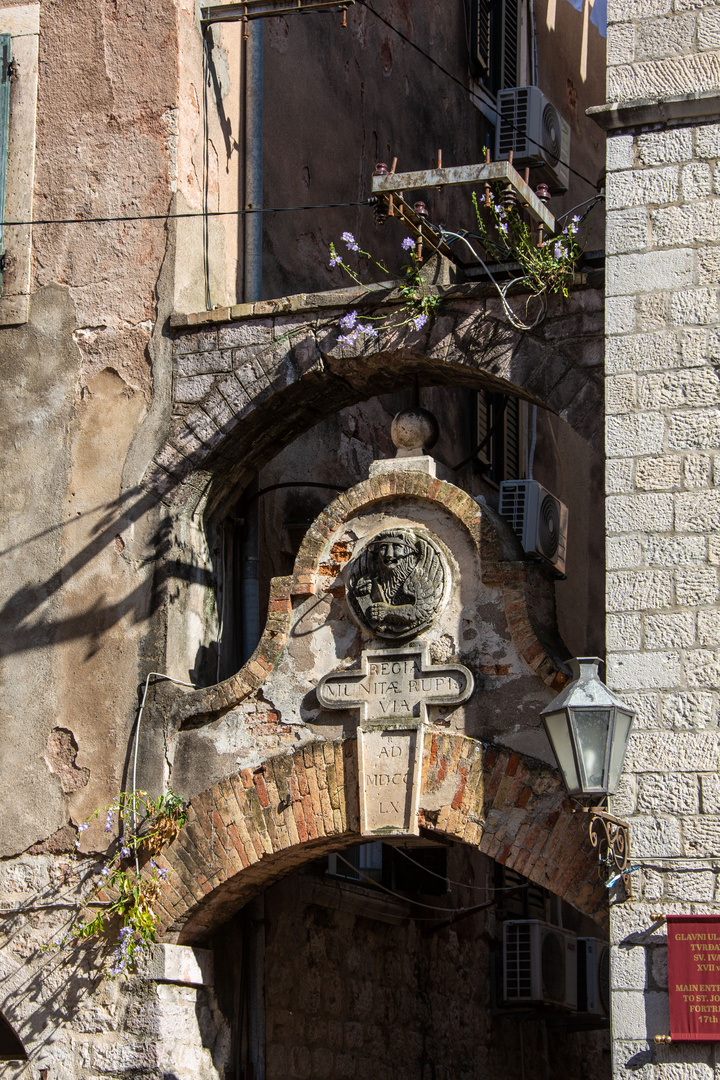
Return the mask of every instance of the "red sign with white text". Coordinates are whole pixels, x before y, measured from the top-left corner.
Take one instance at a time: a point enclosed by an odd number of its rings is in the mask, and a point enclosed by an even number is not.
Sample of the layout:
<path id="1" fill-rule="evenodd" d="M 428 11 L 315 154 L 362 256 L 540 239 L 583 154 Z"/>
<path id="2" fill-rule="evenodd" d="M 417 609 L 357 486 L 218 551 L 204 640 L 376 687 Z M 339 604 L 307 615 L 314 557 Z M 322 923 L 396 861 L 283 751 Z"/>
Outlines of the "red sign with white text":
<path id="1" fill-rule="evenodd" d="M 720 1040 L 720 916 L 673 915 L 667 917 L 670 1032 L 673 1041 L 701 1041 Z"/>

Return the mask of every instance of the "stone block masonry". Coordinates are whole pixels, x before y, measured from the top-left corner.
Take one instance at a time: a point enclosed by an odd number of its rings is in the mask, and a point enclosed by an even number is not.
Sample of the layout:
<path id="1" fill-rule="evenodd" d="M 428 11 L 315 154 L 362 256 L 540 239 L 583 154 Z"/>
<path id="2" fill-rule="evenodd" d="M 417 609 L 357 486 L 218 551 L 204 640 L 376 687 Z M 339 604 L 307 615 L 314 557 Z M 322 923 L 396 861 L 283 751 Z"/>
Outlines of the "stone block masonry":
<path id="1" fill-rule="evenodd" d="M 711 96 L 720 84 L 720 5 L 684 0 L 609 0 L 607 101 L 604 126 L 608 127 L 606 373 L 608 682 L 639 710 L 621 789 L 612 808 L 630 821 L 637 900 L 611 909 L 611 934 L 615 945 L 612 962 L 614 1065 L 617 1077 L 641 1066 L 645 1080 L 671 1075 L 696 1079 L 717 1074 L 716 1052 L 705 1044 L 655 1045 L 654 1036 L 669 1034 L 665 934 L 657 912 L 720 912 L 716 853 L 720 839 L 718 695 L 720 679 L 717 530 L 720 526 L 720 308 L 720 98 Z"/>

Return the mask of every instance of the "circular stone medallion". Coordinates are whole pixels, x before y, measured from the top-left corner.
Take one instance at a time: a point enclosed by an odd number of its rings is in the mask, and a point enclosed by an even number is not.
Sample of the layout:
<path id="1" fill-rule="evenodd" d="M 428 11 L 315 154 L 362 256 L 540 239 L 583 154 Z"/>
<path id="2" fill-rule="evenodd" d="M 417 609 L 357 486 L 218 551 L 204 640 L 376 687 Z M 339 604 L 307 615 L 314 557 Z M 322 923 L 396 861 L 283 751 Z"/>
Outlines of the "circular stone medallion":
<path id="1" fill-rule="evenodd" d="M 351 610 L 359 622 L 375 636 L 384 640 L 402 641 L 411 638 L 430 626 L 443 604 L 450 586 L 450 571 L 438 541 L 423 529 L 399 528 L 384 530 L 372 536 L 359 553 L 350 563 L 347 594 Z"/>

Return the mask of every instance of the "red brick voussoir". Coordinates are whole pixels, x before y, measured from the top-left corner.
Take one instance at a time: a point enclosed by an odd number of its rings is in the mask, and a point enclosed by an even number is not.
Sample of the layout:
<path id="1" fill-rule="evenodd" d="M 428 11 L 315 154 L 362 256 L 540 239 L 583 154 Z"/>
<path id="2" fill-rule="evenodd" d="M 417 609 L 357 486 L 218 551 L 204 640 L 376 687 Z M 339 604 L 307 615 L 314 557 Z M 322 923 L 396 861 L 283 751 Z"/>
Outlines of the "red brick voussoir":
<path id="1" fill-rule="evenodd" d="M 160 940 L 197 944 L 220 927 L 256 893 L 309 861 L 362 840 L 358 823 L 358 795 L 355 739 L 316 742 L 229 777 L 191 799 L 188 824 L 160 856 L 168 875 L 158 907 Z M 420 821 L 423 833 L 467 843 L 558 895 L 602 925 L 607 921 L 607 895 L 599 878 L 596 857 L 586 833 L 584 815 L 574 815 L 556 774 L 546 764 L 499 747 L 489 747 L 462 734 L 429 732 L 424 743 Z"/>

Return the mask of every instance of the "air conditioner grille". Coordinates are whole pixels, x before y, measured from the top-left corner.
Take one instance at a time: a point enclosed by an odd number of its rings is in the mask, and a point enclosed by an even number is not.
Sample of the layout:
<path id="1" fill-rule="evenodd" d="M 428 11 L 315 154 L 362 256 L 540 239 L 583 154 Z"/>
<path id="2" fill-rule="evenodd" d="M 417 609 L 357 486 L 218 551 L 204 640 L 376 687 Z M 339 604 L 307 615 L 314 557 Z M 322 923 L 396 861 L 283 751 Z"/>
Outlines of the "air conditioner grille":
<path id="1" fill-rule="evenodd" d="M 505 962 L 506 996 L 509 1000 L 532 999 L 532 972 L 531 929 L 530 924 L 516 924 L 509 928 L 506 940 Z"/>
<path id="2" fill-rule="evenodd" d="M 542 551 L 546 558 L 551 559 L 557 554 L 560 524 L 558 502 L 547 493 L 542 500 L 539 518 L 539 535 Z"/>
<path id="3" fill-rule="evenodd" d="M 542 965 L 543 995 L 546 999 L 560 1002 L 564 1001 L 566 986 L 565 951 L 563 942 L 558 935 L 549 932 L 545 935 L 542 945 Z"/>
<path id="4" fill-rule="evenodd" d="M 545 106 L 543 111 L 542 122 L 544 138 L 543 141 L 545 149 L 552 164 L 556 165 L 560 159 L 561 139 L 561 127 L 559 117 L 555 108 L 548 102 Z"/>
<path id="5" fill-rule="evenodd" d="M 501 487 L 501 494 L 500 515 L 506 518 L 517 536 L 522 539 L 526 508 L 526 494 L 525 485 L 518 485 L 506 481 Z"/>

